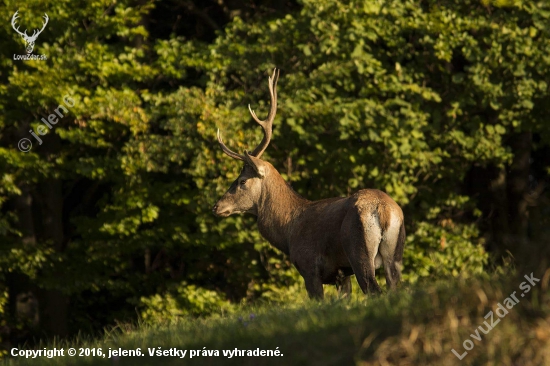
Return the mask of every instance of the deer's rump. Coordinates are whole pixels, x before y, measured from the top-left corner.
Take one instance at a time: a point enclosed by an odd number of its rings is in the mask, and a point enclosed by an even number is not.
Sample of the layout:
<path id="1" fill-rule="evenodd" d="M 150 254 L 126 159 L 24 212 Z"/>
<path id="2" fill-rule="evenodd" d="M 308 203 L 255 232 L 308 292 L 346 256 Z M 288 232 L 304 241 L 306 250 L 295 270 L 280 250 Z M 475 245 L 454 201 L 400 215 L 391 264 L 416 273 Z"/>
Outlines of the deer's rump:
<path id="1" fill-rule="evenodd" d="M 300 233 L 290 238 L 290 258 L 300 271 L 314 272 L 326 284 L 333 284 L 340 275 L 348 276 L 358 271 L 365 261 L 370 261 L 370 267 L 379 268 L 381 264 L 387 265 L 401 259 L 397 252 L 402 251 L 404 245 L 399 245 L 400 230 L 403 224 L 403 215 L 400 207 L 384 192 L 373 189 L 365 189 L 357 192 L 350 197 L 329 199 L 311 202 L 297 219 L 294 233 Z M 308 258 L 310 263 L 304 263 L 303 258 Z"/>

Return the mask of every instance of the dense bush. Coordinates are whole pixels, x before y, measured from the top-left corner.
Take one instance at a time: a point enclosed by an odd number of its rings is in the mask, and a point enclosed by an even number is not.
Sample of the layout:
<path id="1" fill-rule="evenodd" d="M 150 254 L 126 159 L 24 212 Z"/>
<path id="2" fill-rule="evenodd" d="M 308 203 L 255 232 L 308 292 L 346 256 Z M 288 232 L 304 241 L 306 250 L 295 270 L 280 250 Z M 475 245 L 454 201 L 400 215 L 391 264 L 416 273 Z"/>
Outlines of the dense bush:
<path id="1" fill-rule="evenodd" d="M 215 35 L 176 27 L 171 32 L 157 24 L 179 7 L 124 0 L 112 3 L 98 0 L 81 4 L 63 0 L 54 4 L 31 1 L 19 10 L 29 24 L 38 25 L 41 14 L 47 12 L 52 22 L 37 41 L 36 51 L 49 55 L 48 61 L 17 62 L 4 58 L 0 64 L 0 172 L 0 243 L 0 327 L 5 323 L 3 339 L 19 340 L 44 331 L 59 334 L 97 329 L 116 320 L 134 319 L 137 304 L 144 318 L 208 313 L 231 302 L 265 300 L 285 301 L 303 295 L 295 269 L 260 237 L 252 217 L 215 218 L 209 209 L 238 174 L 240 164 L 222 155 L 214 136 L 219 126 L 227 144 L 239 152 L 258 143 L 261 131 L 250 119 L 246 106 L 250 103 L 260 116 L 267 112 L 267 77 L 274 66 L 282 69 L 279 85 L 279 108 L 272 142 L 265 155 L 299 193 L 310 199 L 344 195 L 365 187 L 386 190 L 405 210 L 407 233 L 404 278 L 411 283 L 427 277 L 466 276 L 481 272 L 488 261 L 487 248 L 498 258 L 504 253 L 518 254 L 523 242 L 543 233 L 544 225 L 526 221 L 529 214 L 543 216 L 540 206 L 547 198 L 538 187 L 547 180 L 549 131 L 547 122 L 550 51 L 547 3 L 490 4 L 477 1 L 364 1 L 308 0 L 274 11 L 260 7 L 256 15 L 243 10 L 231 13 Z M 72 95 L 76 106 L 27 154 L 17 151 L 17 142 L 58 106 L 66 94 Z M 16 327 L 33 314 L 18 313 L 17 295 L 35 292 L 39 324 Z M 7 22 L 0 26 L 0 49 L 21 54 L 23 45 Z M 9 0 L 3 9 L 15 11 L 17 5 Z M 211 17 L 197 0 L 194 8 Z"/>

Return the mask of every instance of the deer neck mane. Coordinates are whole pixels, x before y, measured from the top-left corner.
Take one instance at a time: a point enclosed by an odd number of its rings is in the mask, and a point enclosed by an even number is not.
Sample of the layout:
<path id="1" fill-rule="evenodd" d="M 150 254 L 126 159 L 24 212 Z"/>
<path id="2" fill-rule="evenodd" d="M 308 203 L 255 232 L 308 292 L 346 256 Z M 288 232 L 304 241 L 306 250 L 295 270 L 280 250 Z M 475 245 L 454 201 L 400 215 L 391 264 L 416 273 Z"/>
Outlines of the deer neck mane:
<path id="1" fill-rule="evenodd" d="M 263 187 L 257 212 L 258 217 L 257 220 L 259 230 L 263 237 L 269 241 L 273 246 L 289 255 L 289 247 L 288 243 L 291 229 L 294 218 L 298 215 L 309 201 L 302 197 L 291 188 L 278 172 L 275 168 L 271 168 L 268 175 L 264 179 L 266 180 Z"/>

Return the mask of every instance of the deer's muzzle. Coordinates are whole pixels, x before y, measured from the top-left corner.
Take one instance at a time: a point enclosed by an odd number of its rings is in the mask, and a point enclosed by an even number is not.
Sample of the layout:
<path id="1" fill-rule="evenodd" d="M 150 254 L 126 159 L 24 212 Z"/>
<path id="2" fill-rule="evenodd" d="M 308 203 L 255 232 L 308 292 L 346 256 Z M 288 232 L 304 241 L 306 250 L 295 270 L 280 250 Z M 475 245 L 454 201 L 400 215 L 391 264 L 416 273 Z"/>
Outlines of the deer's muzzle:
<path id="1" fill-rule="evenodd" d="M 231 213 L 231 208 L 226 205 L 225 205 L 222 203 L 221 205 L 219 201 L 213 206 L 212 211 L 216 216 L 225 217 L 229 216 Z"/>

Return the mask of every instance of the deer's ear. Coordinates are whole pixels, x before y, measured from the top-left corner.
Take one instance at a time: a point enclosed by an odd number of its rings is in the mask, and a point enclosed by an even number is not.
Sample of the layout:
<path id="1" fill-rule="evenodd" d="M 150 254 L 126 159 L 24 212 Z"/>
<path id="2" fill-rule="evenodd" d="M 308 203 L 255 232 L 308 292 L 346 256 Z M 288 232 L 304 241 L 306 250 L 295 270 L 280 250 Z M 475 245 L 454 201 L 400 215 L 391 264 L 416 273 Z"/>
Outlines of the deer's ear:
<path id="1" fill-rule="evenodd" d="M 250 165 L 255 171 L 259 177 L 259 178 L 263 179 L 265 177 L 266 173 L 266 167 L 264 162 L 260 159 L 256 157 L 251 155 L 246 151 L 245 150 L 244 158 L 245 156 L 246 163 Z"/>

